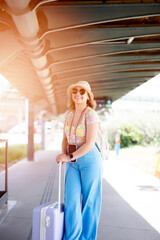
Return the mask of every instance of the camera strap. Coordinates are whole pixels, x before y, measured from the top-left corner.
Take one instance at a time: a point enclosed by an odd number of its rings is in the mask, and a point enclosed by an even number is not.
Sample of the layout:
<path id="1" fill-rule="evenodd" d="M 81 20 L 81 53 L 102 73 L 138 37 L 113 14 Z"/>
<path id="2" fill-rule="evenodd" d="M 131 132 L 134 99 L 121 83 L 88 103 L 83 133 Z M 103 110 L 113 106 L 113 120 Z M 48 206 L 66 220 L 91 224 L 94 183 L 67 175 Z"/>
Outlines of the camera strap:
<path id="1" fill-rule="evenodd" d="M 79 124 L 81 118 L 83 114 L 87 108 L 87 107 L 82 111 L 76 126 L 75 129 L 75 144 L 77 144 L 76 139 L 76 131 Z M 74 111 L 71 123 L 69 131 L 69 145 L 70 143 L 71 128 L 73 123 L 75 112 L 76 111 Z"/>

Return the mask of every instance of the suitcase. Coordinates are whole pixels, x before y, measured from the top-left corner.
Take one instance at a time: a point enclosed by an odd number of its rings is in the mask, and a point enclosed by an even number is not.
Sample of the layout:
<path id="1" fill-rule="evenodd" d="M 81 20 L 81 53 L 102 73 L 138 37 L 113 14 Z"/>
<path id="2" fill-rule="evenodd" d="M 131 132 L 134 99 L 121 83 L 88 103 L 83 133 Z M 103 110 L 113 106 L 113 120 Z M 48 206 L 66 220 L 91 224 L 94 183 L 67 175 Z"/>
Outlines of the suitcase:
<path id="1" fill-rule="evenodd" d="M 60 203 L 61 193 L 61 163 L 59 163 L 59 181 L 58 198 L 58 202 L 53 203 L 49 202 L 41 205 L 35 208 L 34 208 L 33 212 L 32 229 L 32 240 L 62 240 L 64 231 L 64 204 Z"/>

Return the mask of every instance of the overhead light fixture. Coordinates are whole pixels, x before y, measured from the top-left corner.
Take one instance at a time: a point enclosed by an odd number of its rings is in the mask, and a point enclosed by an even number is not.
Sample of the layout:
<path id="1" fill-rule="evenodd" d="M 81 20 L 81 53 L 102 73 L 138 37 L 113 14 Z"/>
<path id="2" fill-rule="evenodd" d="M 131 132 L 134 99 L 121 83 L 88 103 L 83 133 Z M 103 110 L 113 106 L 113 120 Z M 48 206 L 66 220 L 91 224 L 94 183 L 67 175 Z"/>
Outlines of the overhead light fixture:
<path id="1" fill-rule="evenodd" d="M 127 42 L 127 44 L 131 44 L 134 39 L 134 37 L 130 37 Z"/>

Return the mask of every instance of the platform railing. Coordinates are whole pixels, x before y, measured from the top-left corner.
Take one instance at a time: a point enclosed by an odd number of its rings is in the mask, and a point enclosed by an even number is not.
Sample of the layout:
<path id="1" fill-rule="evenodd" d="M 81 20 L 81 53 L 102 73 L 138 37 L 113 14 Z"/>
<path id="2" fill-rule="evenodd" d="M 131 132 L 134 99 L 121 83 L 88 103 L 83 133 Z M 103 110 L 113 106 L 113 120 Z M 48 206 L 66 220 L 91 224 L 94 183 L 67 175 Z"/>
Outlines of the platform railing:
<path id="1" fill-rule="evenodd" d="M 4 191 L 3 189 L 1 190 L 0 188 L 0 208 L 1 208 L 3 204 L 7 202 L 8 198 L 8 140 L 4 139 L 0 139 L 0 143 L 3 143 L 4 141 L 5 145 L 5 163 L 4 176 L 4 180 L 5 182 L 4 187 Z"/>

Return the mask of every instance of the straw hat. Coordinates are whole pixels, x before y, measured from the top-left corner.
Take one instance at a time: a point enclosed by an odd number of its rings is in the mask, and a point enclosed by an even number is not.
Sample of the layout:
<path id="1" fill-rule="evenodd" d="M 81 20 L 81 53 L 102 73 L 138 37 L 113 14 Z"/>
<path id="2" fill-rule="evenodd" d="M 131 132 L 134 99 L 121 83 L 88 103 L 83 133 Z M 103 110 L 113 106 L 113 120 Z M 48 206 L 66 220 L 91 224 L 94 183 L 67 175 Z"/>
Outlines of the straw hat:
<path id="1" fill-rule="evenodd" d="M 91 88 L 88 82 L 86 81 L 78 81 L 78 82 L 69 86 L 67 90 L 67 96 L 70 97 L 72 93 L 72 89 L 76 87 L 81 87 L 87 91 L 91 100 L 95 99 L 94 98 L 94 96 L 91 90 Z"/>

